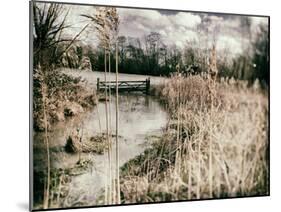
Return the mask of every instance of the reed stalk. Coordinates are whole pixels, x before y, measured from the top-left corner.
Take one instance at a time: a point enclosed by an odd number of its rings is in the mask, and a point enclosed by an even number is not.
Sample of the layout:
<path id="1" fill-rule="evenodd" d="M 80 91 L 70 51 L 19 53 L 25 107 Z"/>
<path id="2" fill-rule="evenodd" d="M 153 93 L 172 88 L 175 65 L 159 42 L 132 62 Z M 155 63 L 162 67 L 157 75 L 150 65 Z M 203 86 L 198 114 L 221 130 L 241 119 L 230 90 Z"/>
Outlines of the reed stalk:
<path id="1" fill-rule="evenodd" d="M 46 98 L 47 92 L 47 87 L 45 83 L 45 77 L 43 73 L 42 89 L 42 93 L 43 109 L 44 129 L 45 127 L 44 136 L 44 141 L 46 146 L 47 166 L 47 182 L 46 189 L 44 192 L 43 209 L 47 209 L 49 206 L 49 202 L 50 184 L 50 168 L 51 170 L 50 159 L 49 143 L 48 126 L 47 109 L 47 96 Z"/>
<path id="2" fill-rule="evenodd" d="M 118 78 L 118 42 L 116 39 L 116 184 L 117 202 L 115 203 L 120 204 L 121 204 L 120 191 L 120 181 L 119 164 L 119 127 L 119 98 L 118 83 L 119 79 Z"/>

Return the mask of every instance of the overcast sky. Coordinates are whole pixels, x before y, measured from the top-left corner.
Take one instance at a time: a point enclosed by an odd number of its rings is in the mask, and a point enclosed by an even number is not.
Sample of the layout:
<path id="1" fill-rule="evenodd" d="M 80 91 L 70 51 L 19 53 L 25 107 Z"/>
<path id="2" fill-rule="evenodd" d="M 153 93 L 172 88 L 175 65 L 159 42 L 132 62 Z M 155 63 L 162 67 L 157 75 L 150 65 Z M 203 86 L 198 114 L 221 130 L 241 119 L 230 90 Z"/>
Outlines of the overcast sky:
<path id="1" fill-rule="evenodd" d="M 120 17 L 120 26 L 119 35 L 142 38 L 152 32 L 157 32 L 161 34 L 162 41 L 168 46 L 175 45 L 179 48 L 183 48 L 188 41 L 197 40 L 203 46 L 206 42 L 207 35 L 210 41 L 215 37 L 216 39 L 216 46 L 218 50 L 226 49 L 230 49 L 233 54 L 241 53 L 243 49 L 248 47 L 250 37 L 254 38 L 258 29 L 258 24 L 268 24 L 268 19 L 261 17 L 250 17 L 251 27 L 247 28 L 245 24 L 248 17 L 244 16 L 200 13 L 170 11 L 166 10 L 152 10 L 138 9 L 118 8 L 118 13 Z M 80 31 L 87 22 L 86 18 L 79 16 L 82 14 L 93 14 L 95 10 L 93 6 L 66 5 L 66 9 L 70 7 L 70 11 L 67 22 L 73 26 L 66 32 L 72 36 Z M 82 40 L 90 44 L 96 45 L 98 41 L 95 35 L 86 32 L 83 36 Z"/>

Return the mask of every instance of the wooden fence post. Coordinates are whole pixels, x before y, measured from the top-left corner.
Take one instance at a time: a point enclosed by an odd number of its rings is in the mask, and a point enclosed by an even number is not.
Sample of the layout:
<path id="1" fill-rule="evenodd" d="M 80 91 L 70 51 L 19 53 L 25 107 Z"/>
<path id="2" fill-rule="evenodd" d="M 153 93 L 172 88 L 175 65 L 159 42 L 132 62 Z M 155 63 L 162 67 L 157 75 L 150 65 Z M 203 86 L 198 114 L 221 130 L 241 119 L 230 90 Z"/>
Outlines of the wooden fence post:
<path id="1" fill-rule="evenodd" d="M 100 80 L 101 79 L 97 78 L 97 91 L 99 91 L 100 85 L 99 84 Z"/>
<path id="2" fill-rule="evenodd" d="M 149 94 L 150 88 L 150 78 L 146 79 L 146 94 Z"/>

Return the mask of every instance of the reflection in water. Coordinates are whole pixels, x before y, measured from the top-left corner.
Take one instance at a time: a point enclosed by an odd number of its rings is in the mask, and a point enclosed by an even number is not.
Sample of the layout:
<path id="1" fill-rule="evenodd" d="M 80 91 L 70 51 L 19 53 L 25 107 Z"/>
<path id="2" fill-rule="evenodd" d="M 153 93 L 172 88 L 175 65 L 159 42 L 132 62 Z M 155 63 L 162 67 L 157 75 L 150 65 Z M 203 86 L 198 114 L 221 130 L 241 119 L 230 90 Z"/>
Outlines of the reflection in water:
<path id="1" fill-rule="evenodd" d="M 165 127 L 167 117 L 166 113 L 159 103 L 151 97 L 140 94 L 129 94 L 125 95 L 121 95 L 119 101 L 119 111 L 120 159 L 120 166 L 130 159 L 143 152 L 148 145 L 145 138 L 149 135 L 160 135 L 161 128 Z M 93 110 L 68 120 L 66 122 L 55 125 L 50 133 L 51 164 L 52 168 L 62 168 L 73 167 L 78 160 L 78 154 L 66 154 L 63 148 L 66 142 L 67 137 L 75 130 L 83 131 L 83 139 L 88 139 L 93 136 L 106 131 L 105 108 L 105 103 L 100 102 Z M 87 203 L 87 205 L 96 205 L 97 195 L 105 185 L 106 175 L 107 154 L 102 155 L 82 153 L 82 159 L 91 159 L 94 163 L 92 170 L 84 174 L 73 177 L 70 185 L 68 197 L 63 204 L 66 207 L 74 206 L 75 202 L 79 200 Z M 112 96 L 112 101 L 109 105 L 111 113 L 111 120 L 110 127 L 113 135 L 115 132 L 115 98 Z M 45 158 L 39 150 L 34 153 L 34 169 L 43 169 L 41 161 Z M 44 148 L 43 143 L 43 133 L 34 133 L 34 149 Z M 115 158 L 114 151 L 113 152 L 113 159 Z M 115 148 L 113 143 L 113 149 Z"/>

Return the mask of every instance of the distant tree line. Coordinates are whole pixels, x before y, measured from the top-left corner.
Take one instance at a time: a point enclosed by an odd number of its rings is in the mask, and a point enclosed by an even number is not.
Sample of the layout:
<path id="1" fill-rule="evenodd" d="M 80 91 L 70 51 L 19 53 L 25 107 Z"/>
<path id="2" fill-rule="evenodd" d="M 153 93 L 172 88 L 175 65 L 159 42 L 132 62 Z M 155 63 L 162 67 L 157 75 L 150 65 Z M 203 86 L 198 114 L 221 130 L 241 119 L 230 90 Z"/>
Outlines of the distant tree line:
<path id="1" fill-rule="evenodd" d="M 156 32 L 152 32 L 144 37 L 143 41 L 139 38 L 128 37 L 122 36 L 118 37 L 119 57 L 119 69 L 121 73 L 136 74 L 142 74 L 158 76 L 169 76 L 179 70 L 185 74 L 196 74 L 206 72 L 209 64 L 210 50 L 200 48 L 200 44 L 196 41 L 186 42 L 184 48 L 180 49 L 176 46 L 167 46 L 163 41 L 160 34 Z M 217 54 L 217 59 L 218 77 L 233 77 L 237 79 L 248 80 L 252 82 L 257 78 L 262 81 L 268 84 L 269 80 L 269 58 L 268 35 L 267 29 L 264 25 L 260 25 L 258 33 L 255 40 L 251 43 L 250 50 L 238 55 L 231 55 L 231 50 L 226 48 L 221 52 Z M 91 63 L 92 70 L 99 71 L 104 70 L 104 53 L 101 47 L 94 48 L 88 45 L 83 47 L 81 45 L 78 49 L 77 54 L 79 58 L 88 57 Z M 114 68 L 115 60 L 112 54 L 113 61 L 112 64 L 112 69 Z"/>

